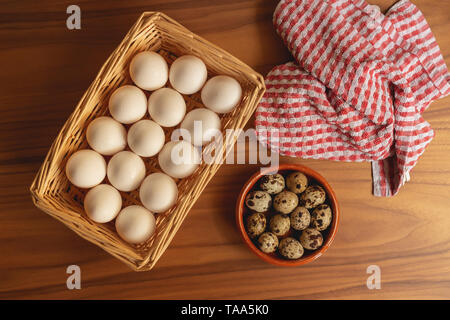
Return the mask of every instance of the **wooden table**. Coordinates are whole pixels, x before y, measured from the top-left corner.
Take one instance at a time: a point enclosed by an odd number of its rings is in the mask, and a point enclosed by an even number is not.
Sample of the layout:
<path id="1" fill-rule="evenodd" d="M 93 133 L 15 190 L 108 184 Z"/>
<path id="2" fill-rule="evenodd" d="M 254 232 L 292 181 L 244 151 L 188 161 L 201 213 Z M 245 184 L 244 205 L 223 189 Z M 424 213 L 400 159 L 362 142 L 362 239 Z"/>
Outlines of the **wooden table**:
<path id="1" fill-rule="evenodd" d="M 336 192 L 342 209 L 342 218 L 335 242 L 326 254 L 315 262 L 299 268 L 279 268 L 264 263 L 248 250 L 241 240 L 234 223 L 234 206 L 240 187 L 259 166 L 255 165 L 224 165 L 208 186 L 190 213 L 165 254 L 152 272 L 136 273 L 102 250 L 79 237 L 60 223 L 33 206 L 28 189 L 52 141 L 103 63 L 143 11 L 163 11 L 193 31 L 225 49 L 264 75 L 275 65 L 291 60 L 290 56 L 272 27 L 271 18 L 277 1 L 228 0 L 186 1 L 179 0 L 77 1 L 82 11 L 82 29 L 69 31 L 66 27 L 66 9 L 72 1 L 28 0 L 3 3 L 0 15 L 0 59 L 2 66 L 0 77 L 0 298 L 75 298 L 198 299 L 234 298 L 261 299 L 351 299 L 450 298 L 450 126 L 449 97 L 434 103 L 424 115 L 436 132 L 436 136 L 412 173 L 410 182 L 394 198 L 376 198 L 371 195 L 371 176 L 369 163 L 343 163 L 282 158 L 283 162 L 301 163 L 318 171 L 329 180 Z M 450 2 L 439 0 L 414 1 L 424 13 L 439 43 L 446 62 L 450 66 Z M 82 290 L 66 289 L 66 267 L 75 264 L 82 269 Z M 378 265 L 381 270 L 381 290 L 369 290 L 366 285 L 368 265 Z M 393 0 L 369 1 L 387 9 Z"/>

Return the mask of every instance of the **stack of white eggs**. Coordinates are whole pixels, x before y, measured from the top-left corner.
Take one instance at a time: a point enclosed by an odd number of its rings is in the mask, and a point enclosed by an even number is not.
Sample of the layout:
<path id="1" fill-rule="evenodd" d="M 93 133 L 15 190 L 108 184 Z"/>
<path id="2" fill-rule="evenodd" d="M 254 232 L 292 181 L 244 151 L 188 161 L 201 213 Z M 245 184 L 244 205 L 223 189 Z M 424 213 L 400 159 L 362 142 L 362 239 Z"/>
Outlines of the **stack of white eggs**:
<path id="1" fill-rule="evenodd" d="M 202 60 L 195 56 L 185 55 L 176 59 L 169 68 L 165 59 L 156 52 L 145 51 L 134 56 L 130 65 L 130 75 L 135 85 L 124 85 L 115 90 L 109 99 L 109 110 L 111 117 L 103 116 L 95 119 L 89 124 L 86 134 L 88 144 L 93 149 L 86 149 L 75 152 L 69 159 L 66 165 L 66 174 L 71 183 L 80 188 L 91 188 L 87 193 L 84 200 L 85 211 L 89 218 L 98 223 L 106 223 L 116 219 L 115 224 L 119 236 L 127 242 L 135 244 L 147 241 L 155 231 L 156 223 L 154 213 L 161 213 L 170 209 L 177 202 L 178 188 L 174 179 L 184 178 L 192 174 L 199 165 L 201 157 L 199 148 L 212 140 L 210 132 L 221 129 L 219 114 L 230 112 L 241 100 L 242 90 L 240 84 L 233 78 L 221 75 L 213 77 L 207 81 L 207 69 Z M 191 134 L 185 140 L 167 142 L 163 128 L 171 128 L 178 126 Z M 195 108 L 186 115 L 186 104 L 183 95 L 191 95 L 201 90 L 201 101 L 206 108 Z M 120 192 L 131 192 L 139 189 L 141 205 L 133 205 L 122 208 L 122 197 Z M 159 172 L 146 175 L 146 167 L 143 159 L 158 156 L 158 165 L 164 173 Z M 201 136 L 194 139 L 194 124 L 197 120 L 201 122 Z M 188 155 L 182 162 L 173 160 L 173 153 Z M 164 87 L 169 79 L 172 88 Z M 102 183 L 106 176 L 110 184 Z M 144 91 L 152 91 L 148 98 Z M 107 163 L 103 156 L 111 157 Z M 144 119 L 148 111 L 150 119 Z"/>

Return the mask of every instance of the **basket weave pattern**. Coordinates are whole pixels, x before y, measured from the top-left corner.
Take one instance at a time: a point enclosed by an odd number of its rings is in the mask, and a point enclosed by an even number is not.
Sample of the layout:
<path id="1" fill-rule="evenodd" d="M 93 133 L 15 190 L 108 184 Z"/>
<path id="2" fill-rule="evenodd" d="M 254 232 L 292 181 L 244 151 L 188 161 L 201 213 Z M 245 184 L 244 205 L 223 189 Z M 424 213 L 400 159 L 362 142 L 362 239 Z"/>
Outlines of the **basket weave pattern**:
<path id="1" fill-rule="evenodd" d="M 221 163 L 203 164 L 189 177 L 177 180 L 179 194 L 177 204 L 167 212 L 156 215 L 156 231 L 152 237 L 143 244 L 134 245 L 124 242 L 115 231 L 114 222 L 98 224 L 90 220 L 83 211 L 83 200 L 87 191 L 71 185 L 65 174 L 65 166 L 68 159 L 77 150 L 89 148 L 85 136 L 88 124 L 95 118 L 108 114 L 108 100 L 113 91 L 124 84 L 132 84 L 128 71 L 131 58 L 139 52 L 147 50 L 159 52 L 169 64 L 179 56 L 186 54 L 192 54 L 200 57 L 206 64 L 209 77 L 219 74 L 229 75 L 239 81 L 243 90 L 242 102 L 231 112 L 220 116 L 223 130 L 224 143 L 221 151 L 224 159 L 236 141 L 236 135 L 225 136 L 225 129 L 242 129 L 253 113 L 265 90 L 263 77 L 226 52 L 191 32 L 172 19 L 159 12 L 145 12 L 141 16 L 103 66 L 53 143 L 30 189 L 36 206 L 63 223 L 82 237 L 99 246 L 137 271 L 143 271 L 152 269 L 171 241 L 189 211 L 205 187 L 220 167 Z M 186 102 L 187 112 L 202 105 L 199 92 L 191 96 L 183 95 Z M 121 192 L 124 207 L 133 204 L 140 204 L 138 190 L 130 193 Z M 143 158 L 147 170 L 146 175 L 160 171 L 156 156 L 148 158 Z M 174 128 L 164 128 L 167 143 Z M 104 157 L 107 162 L 111 157 Z"/>

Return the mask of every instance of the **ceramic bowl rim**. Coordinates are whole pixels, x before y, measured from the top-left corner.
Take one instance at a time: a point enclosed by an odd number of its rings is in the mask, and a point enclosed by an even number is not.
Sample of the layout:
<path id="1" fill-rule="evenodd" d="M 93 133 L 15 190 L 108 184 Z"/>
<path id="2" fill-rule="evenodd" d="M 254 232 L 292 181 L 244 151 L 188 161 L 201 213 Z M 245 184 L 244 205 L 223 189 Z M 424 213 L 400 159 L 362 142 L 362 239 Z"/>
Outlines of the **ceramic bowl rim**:
<path id="1" fill-rule="evenodd" d="M 290 267 L 304 265 L 317 259 L 325 253 L 331 245 L 336 235 L 340 218 L 340 212 L 338 202 L 335 193 L 325 178 L 316 171 L 303 165 L 297 164 L 279 164 L 279 165 L 261 169 L 252 175 L 243 186 L 238 197 L 236 205 L 236 223 L 242 238 L 251 251 L 264 261 L 274 265 Z M 333 220 L 331 224 L 329 233 L 325 239 L 323 244 L 319 249 L 308 255 L 299 259 L 293 260 L 288 260 L 272 256 L 263 252 L 255 245 L 247 234 L 243 219 L 245 202 L 245 198 L 248 193 L 254 186 L 259 179 L 264 175 L 284 170 L 288 170 L 299 171 L 319 182 L 322 187 L 326 190 L 333 212 Z"/>

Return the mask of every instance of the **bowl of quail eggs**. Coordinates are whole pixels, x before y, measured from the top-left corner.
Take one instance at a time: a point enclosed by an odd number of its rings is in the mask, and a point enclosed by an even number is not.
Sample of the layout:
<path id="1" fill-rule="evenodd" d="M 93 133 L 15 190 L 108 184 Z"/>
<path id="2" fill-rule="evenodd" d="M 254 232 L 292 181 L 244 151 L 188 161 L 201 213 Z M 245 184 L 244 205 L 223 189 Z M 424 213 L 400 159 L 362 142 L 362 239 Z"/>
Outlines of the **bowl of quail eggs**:
<path id="1" fill-rule="evenodd" d="M 279 166 L 261 169 L 250 178 L 241 190 L 236 207 L 236 222 L 244 241 L 253 252 L 264 261 L 279 266 L 299 266 L 315 260 L 323 254 L 330 246 L 337 231 L 339 220 L 339 209 L 335 194 L 328 182 L 317 172 L 307 167 L 297 164 L 280 164 Z"/>

